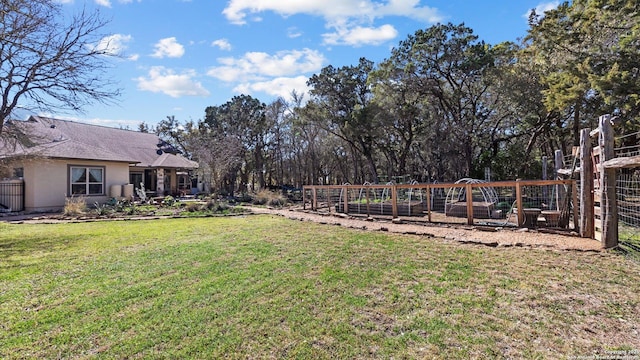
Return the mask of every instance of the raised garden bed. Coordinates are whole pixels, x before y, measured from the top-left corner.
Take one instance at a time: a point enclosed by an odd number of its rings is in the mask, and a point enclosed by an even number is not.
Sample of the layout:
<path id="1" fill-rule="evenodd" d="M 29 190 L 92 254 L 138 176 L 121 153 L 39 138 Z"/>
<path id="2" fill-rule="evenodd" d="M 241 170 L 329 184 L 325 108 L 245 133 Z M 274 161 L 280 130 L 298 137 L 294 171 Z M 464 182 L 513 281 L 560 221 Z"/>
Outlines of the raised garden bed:
<path id="1" fill-rule="evenodd" d="M 369 203 L 369 210 L 367 210 L 367 204 L 365 203 L 350 202 L 348 205 L 348 213 L 378 215 L 393 215 L 392 205 L 390 202 L 376 203 Z M 418 201 L 410 202 L 397 203 L 397 216 L 423 216 L 424 207 L 422 202 Z M 336 206 L 337 212 L 344 213 L 344 204 L 342 202 Z"/>
<path id="2" fill-rule="evenodd" d="M 495 209 L 495 203 L 473 201 L 473 218 L 481 219 L 502 218 L 502 211 Z M 467 217 L 467 204 L 465 200 L 460 202 L 448 203 L 445 206 L 445 213 L 447 216 L 458 217 Z"/>

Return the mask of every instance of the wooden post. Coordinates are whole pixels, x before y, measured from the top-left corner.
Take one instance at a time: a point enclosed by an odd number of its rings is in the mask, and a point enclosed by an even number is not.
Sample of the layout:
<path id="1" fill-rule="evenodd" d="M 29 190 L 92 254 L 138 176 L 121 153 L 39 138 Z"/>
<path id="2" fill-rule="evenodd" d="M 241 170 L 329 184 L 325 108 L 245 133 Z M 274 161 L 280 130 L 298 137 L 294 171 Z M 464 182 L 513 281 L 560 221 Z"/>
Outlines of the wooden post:
<path id="1" fill-rule="evenodd" d="M 316 187 L 314 186 L 312 189 L 312 210 L 317 211 L 317 191 Z"/>
<path id="2" fill-rule="evenodd" d="M 593 192 L 594 188 L 593 177 L 592 147 L 590 141 L 590 129 L 582 129 L 580 135 L 580 216 L 579 226 L 581 237 L 590 238 L 594 238 L 594 197 Z"/>
<path id="3" fill-rule="evenodd" d="M 468 225 L 473 225 L 473 200 L 472 185 L 470 184 L 466 184 L 465 187 L 466 195 L 467 217 L 467 221 Z"/>
<path id="4" fill-rule="evenodd" d="M 343 205 L 344 209 L 344 213 L 347 214 L 349 213 L 349 204 L 348 206 L 349 198 L 349 190 L 348 186 L 344 186 L 344 188 L 343 188 L 345 192 L 344 203 Z"/>
<path id="5" fill-rule="evenodd" d="M 329 213 L 331 213 L 331 206 L 332 208 L 331 201 L 332 189 L 329 187 L 327 187 L 327 202 Z M 338 205 L 339 203 L 339 198 L 338 200 Z"/>
<path id="6" fill-rule="evenodd" d="M 516 182 L 516 195 L 517 217 L 517 226 L 520 227 L 523 225 L 524 221 L 523 205 L 522 196 L 521 186 L 519 182 L 521 180 L 517 179 Z"/>
<path id="7" fill-rule="evenodd" d="M 580 227 L 579 220 L 579 213 L 577 204 L 578 202 L 578 196 L 577 183 L 574 179 L 571 184 L 572 193 L 572 197 L 573 207 L 572 205 L 573 213 L 573 226 L 576 231 L 579 231 Z"/>
<path id="8" fill-rule="evenodd" d="M 306 190 L 304 186 L 302 188 L 302 198 L 303 206 L 303 210 L 306 210 Z"/>
<path id="9" fill-rule="evenodd" d="M 618 220 L 616 194 L 616 169 L 611 169 L 605 168 L 601 165 L 601 202 L 603 227 L 602 234 L 602 246 L 607 249 L 618 246 Z M 601 164 L 614 158 L 614 137 L 613 128 L 610 119 L 611 115 L 604 115 L 599 117 L 599 144 L 601 147 Z"/>
<path id="10" fill-rule="evenodd" d="M 427 209 L 427 213 L 428 221 L 431 222 L 431 190 L 430 185 L 427 185 L 426 190 L 426 197 Z"/>
<path id="11" fill-rule="evenodd" d="M 547 171 L 548 163 L 548 157 L 546 156 L 542 156 L 542 180 L 548 180 L 548 175 Z M 543 198 L 545 202 L 549 202 L 548 195 L 548 187 L 544 185 L 542 189 L 543 193 Z"/>
<path id="12" fill-rule="evenodd" d="M 556 150 L 554 154 L 555 170 L 555 179 L 560 180 L 559 170 L 564 169 L 564 156 L 562 150 Z M 561 211 L 561 204 L 564 199 L 565 191 L 564 186 L 560 185 L 556 185 L 556 196 L 555 200 L 556 204 L 556 209 Z"/>
<path id="13" fill-rule="evenodd" d="M 367 217 L 369 217 L 371 216 L 370 211 L 370 200 L 369 198 L 370 186 L 368 185 L 367 184 L 365 189 L 366 191 L 366 197 L 365 195 L 366 201 Z"/>
<path id="14" fill-rule="evenodd" d="M 391 191 L 392 211 L 392 216 L 393 218 L 397 218 L 398 217 L 397 198 L 397 189 L 395 185 L 392 185 L 390 189 Z"/>

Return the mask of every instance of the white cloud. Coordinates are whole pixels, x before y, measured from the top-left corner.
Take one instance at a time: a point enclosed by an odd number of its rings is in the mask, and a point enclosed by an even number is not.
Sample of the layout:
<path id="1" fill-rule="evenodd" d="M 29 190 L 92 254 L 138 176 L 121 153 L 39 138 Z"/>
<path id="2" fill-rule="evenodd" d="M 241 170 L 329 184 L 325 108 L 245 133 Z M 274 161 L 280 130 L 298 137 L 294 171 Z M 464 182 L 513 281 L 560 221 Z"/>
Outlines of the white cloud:
<path id="1" fill-rule="evenodd" d="M 175 73 L 172 69 L 168 69 L 161 66 L 157 66 L 150 69 L 147 77 L 139 77 L 133 80 L 137 81 L 139 90 L 155 92 L 160 92 L 175 98 L 186 96 L 209 96 L 209 91 L 204 88 L 200 82 L 193 80 L 197 75 L 194 70 L 187 70 L 180 74 Z"/>
<path id="2" fill-rule="evenodd" d="M 222 50 L 229 51 L 233 48 L 227 39 L 219 39 L 214 41 L 213 41 L 211 45 L 217 47 Z"/>
<path id="3" fill-rule="evenodd" d="M 106 53 L 107 54 L 119 56 L 124 56 L 124 51 L 127 49 L 128 45 L 133 39 L 131 35 L 117 34 L 112 34 L 114 35 L 107 36 L 103 38 L 95 45 L 94 50 Z M 128 55 L 127 58 L 134 61 L 138 59 L 138 54 Z"/>
<path id="4" fill-rule="evenodd" d="M 111 8 L 111 4 L 110 0 L 95 0 L 95 3 L 98 5 Z"/>
<path id="5" fill-rule="evenodd" d="M 420 6 L 420 0 L 388 0 L 381 2 L 377 2 L 370 0 L 282 0 L 278 1 L 268 0 L 229 0 L 227 7 L 222 11 L 228 20 L 235 24 L 245 24 L 247 15 L 268 11 L 272 11 L 285 16 L 297 14 L 305 14 L 323 17 L 328 20 L 340 18 L 356 18 L 360 17 L 377 18 L 385 16 L 403 16 L 431 23 L 442 21 L 442 16 L 438 13 L 437 9 L 426 6 Z"/>
<path id="6" fill-rule="evenodd" d="M 287 36 L 290 38 L 296 38 L 301 36 L 302 34 L 302 32 L 296 27 L 289 27 L 287 30 Z"/>
<path id="7" fill-rule="evenodd" d="M 262 92 L 277 97 L 281 97 L 285 99 L 290 99 L 292 91 L 296 91 L 297 94 L 303 94 L 308 93 L 309 89 L 306 83 L 309 77 L 304 76 L 298 76 L 296 77 L 280 77 L 270 80 L 251 83 L 244 83 L 237 86 L 233 89 L 236 92 L 242 94 L 250 94 L 256 92 Z"/>
<path id="8" fill-rule="evenodd" d="M 246 23 L 249 15 L 270 11 L 286 16 L 297 14 L 304 14 L 323 17 L 328 28 L 335 29 L 335 32 L 324 35 L 328 39 L 328 43 L 346 45 L 360 45 L 364 44 L 377 45 L 398 35 L 395 30 L 391 31 L 391 25 L 384 25 L 377 28 L 372 27 L 374 20 L 389 16 L 397 16 L 410 18 L 421 22 L 432 23 L 442 22 L 444 18 L 436 8 L 420 5 L 420 0 L 308 0 L 304 1 L 296 0 L 230 0 L 223 13 L 230 22 L 241 25 Z M 395 33 L 393 37 L 389 36 Z"/>
<path id="9" fill-rule="evenodd" d="M 398 34 L 397 30 L 392 26 L 387 24 L 377 28 L 369 27 L 340 28 L 334 33 L 323 34 L 324 43 L 330 45 L 349 45 L 353 46 L 370 45 L 378 45 L 395 38 Z"/>
<path id="10" fill-rule="evenodd" d="M 218 59 L 221 65 L 210 69 L 206 74 L 226 82 L 239 82 L 251 80 L 264 81 L 265 79 L 277 77 L 284 77 L 317 71 L 321 69 L 326 60 L 324 56 L 317 51 L 309 49 L 298 50 L 282 51 L 272 55 L 262 52 L 251 52 L 247 53 L 241 58 L 222 58 Z"/>
<path id="11" fill-rule="evenodd" d="M 547 2 L 538 4 L 533 10 L 535 10 L 535 13 L 539 16 L 544 16 L 544 12 L 555 9 L 559 6 L 560 2 L 558 1 L 553 1 L 551 2 Z M 530 10 L 523 14 L 524 18 L 528 20 L 531 14 L 532 10 Z"/>
<path id="12" fill-rule="evenodd" d="M 183 56 L 185 51 L 184 46 L 177 42 L 177 39 L 174 37 L 171 37 L 162 39 L 157 43 L 154 46 L 156 50 L 151 56 L 153 57 L 160 58 L 168 57 L 175 58 L 179 58 Z"/>

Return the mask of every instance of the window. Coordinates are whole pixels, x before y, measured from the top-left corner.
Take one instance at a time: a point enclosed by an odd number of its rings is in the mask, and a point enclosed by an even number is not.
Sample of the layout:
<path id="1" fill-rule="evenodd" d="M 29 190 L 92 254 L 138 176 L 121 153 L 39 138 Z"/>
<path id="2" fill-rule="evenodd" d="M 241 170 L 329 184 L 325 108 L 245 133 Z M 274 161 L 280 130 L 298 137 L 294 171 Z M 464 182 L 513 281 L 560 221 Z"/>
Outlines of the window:
<path id="1" fill-rule="evenodd" d="M 20 168 L 14 168 L 13 170 L 15 179 L 16 178 L 23 178 L 24 176 L 24 170 L 21 166 Z"/>
<path id="2" fill-rule="evenodd" d="M 139 173 L 131 172 L 130 175 L 129 182 L 134 185 L 134 188 L 139 189 L 141 186 L 142 181 L 143 183 L 143 173 Z"/>
<path id="3" fill-rule="evenodd" d="M 72 166 L 70 169 L 70 191 L 71 195 L 104 195 L 104 167 L 82 167 Z"/>

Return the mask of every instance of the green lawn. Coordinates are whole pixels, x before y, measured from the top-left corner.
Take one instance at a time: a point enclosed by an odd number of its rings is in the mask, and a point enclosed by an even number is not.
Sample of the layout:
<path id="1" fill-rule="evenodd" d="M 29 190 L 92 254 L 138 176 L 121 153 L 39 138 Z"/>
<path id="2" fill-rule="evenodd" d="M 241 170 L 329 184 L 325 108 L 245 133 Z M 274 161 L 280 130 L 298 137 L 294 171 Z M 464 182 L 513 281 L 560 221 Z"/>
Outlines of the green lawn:
<path id="1" fill-rule="evenodd" d="M 268 216 L 237 217 L 64 224 L 18 225 L 0 224 L 0 358 L 301 358 L 306 359 L 329 358 L 560 358 L 640 350 L 640 264 L 619 255 L 487 247 L 456 244 L 433 238 L 365 232 Z"/>

